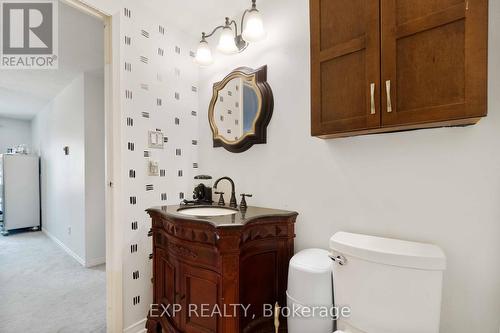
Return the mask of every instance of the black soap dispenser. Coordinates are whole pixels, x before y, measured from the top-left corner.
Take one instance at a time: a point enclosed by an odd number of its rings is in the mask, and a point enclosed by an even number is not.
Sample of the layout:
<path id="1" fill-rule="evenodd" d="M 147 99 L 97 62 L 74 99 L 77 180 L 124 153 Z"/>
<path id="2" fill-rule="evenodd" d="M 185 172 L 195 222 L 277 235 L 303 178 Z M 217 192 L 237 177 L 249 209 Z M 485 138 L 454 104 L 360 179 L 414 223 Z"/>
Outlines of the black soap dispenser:
<path id="1" fill-rule="evenodd" d="M 195 187 L 193 191 L 193 198 L 197 204 L 213 204 L 212 197 L 212 177 L 208 175 L 198 175 L 194 177 L 195 181 Z"/>

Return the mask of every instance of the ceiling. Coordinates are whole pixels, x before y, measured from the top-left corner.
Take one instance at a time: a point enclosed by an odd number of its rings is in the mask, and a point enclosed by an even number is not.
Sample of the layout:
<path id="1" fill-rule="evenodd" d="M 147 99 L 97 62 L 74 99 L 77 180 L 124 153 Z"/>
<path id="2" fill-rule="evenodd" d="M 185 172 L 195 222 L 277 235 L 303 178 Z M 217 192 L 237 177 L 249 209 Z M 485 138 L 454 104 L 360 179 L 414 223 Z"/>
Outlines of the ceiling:
<path id="1" fill-rule="evenodd" d="M 50 101 L 65 87 L 78 76 L 85 72 L 92 72 L 103 70 L 104 63 L 103 34 L 103 24 L 99 19 L 82 13 L 72 7 L 59 3 L 59 69 L 55 70 L 0 70 L 0 116 L 21 119 L 30 119 Z"/>
<path id="2" fill-rule="evenodd" d="M 244 10 L 251 7 L 251 0 L 147 0 L 148 6 L 153 8 L 168 20 L 173 25 L 177 27 L 181 30 L 198 38 L 202 31 L 208 32 L 218 24 L 223 24 L 226 16 L 233 18 L 239 23 Z M 257 0 L 257 6 L 261 3 L 267 0 Z"/>

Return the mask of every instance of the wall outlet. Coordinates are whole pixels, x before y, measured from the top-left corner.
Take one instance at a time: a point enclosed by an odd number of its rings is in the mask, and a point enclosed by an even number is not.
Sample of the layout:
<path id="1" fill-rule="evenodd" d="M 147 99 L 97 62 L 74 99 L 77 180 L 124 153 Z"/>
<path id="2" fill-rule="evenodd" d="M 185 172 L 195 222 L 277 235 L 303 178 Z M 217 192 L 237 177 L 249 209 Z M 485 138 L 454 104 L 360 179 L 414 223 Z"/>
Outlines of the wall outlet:
<path id="1" fill-rule="evenodd" d="M 68 235 L 71 235 L 71 227 L 69 226 L 67 230 L 68 231 Z"/>

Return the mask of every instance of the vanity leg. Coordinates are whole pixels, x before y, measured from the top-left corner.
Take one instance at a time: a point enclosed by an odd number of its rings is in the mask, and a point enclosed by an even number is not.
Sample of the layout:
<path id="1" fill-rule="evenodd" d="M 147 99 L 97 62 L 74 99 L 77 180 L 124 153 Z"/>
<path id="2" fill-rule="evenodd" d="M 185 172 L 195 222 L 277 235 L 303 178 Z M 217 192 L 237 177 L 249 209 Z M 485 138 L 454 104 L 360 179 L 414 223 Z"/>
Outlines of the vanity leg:
<path id="1" fill-rule="evenodd" d="M 226 305 L 230 308 L 233 304 L 239 304 L 239 242 L 240 238 L 239 235 L 225 230 L 220 233 L 219 248 L 222 261 L 222 287 L 220 302 L 222 306 Z M 221 333 L 231 333 L 240 332 L 239 314 L 235 317 L 229 317 L 221 318 Z"/>

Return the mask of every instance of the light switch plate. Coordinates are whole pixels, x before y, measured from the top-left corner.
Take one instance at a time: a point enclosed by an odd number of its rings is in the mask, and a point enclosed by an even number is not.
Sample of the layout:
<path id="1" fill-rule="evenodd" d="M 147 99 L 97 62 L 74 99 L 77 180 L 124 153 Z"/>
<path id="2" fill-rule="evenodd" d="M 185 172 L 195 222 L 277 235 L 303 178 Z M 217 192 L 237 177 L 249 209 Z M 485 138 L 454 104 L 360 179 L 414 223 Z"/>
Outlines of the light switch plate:
<path id="1" fill-rule="evenodd" d="M 162 149 L 164 146 L 164 136 L 162 132 L 160 131 L 150 131 L 152 130 L 148 131 L 148 146 L 149 148 L 153 148 Z"/>

